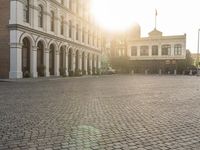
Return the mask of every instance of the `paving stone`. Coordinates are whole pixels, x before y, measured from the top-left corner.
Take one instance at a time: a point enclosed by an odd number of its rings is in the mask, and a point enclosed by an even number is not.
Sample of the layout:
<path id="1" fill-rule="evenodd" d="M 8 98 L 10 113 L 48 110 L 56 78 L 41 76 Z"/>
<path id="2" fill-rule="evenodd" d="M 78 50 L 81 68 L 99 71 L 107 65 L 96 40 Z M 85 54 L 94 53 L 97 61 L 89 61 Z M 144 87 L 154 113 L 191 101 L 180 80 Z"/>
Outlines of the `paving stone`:
<path id="1" fill-rule="evenodd" d="M 200 78 L 189 76 L 148 76 L 136 75 L 132 76 L 126 75 L 116 75 L 112 76 L 89 77 L 77 78 L 62 78 L 58 80 L 45 79 L 20 81 L 12 82 L 1 82 L 0 87 L 0 150 L 12 149 L 29 150 L 67 150 L 72 149 L 96 150 L 113 149 L 136 150 L 140 149 L 151 150 L 179 150 L 184 149 L 199 150 L 200 144 L 200 128 L 199 124 L 200 116 L 200 85 Z"/>

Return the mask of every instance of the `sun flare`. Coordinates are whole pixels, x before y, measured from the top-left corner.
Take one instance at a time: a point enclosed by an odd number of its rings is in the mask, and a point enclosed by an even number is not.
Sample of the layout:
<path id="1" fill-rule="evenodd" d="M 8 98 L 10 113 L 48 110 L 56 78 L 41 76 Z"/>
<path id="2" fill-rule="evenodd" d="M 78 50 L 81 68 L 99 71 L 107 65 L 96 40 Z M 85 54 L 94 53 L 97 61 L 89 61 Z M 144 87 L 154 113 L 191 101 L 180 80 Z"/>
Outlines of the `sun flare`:
<path id="1" fill-rule="evenodd" d="M 134 18 L 130 17 L 131 15 L 131 8 L 130 4 L 124 1 L 131 2 L 127 0 L 92 0 L 92 13 L 94 16 L 94 17 L 99 24 L 109 30 L 123 30 L 129 27 L 134 22 Z"/>
<path id="2" fill-rule="evenodd" d="M 91 11 L 97 23 L 98 23 L 105 28 L 109 30 L 116 31 L 121 31 L 125 30 L 130 27 L 131 27 L 134 22 L 138 22 L 140 16 L 141 18 L 142 14 L 144 17 L 144 12 L 143 12 L 138 8 L 142 5 L 144 5 L 142 3 L 134 0 L 92 0 L 92 7 Z"/>

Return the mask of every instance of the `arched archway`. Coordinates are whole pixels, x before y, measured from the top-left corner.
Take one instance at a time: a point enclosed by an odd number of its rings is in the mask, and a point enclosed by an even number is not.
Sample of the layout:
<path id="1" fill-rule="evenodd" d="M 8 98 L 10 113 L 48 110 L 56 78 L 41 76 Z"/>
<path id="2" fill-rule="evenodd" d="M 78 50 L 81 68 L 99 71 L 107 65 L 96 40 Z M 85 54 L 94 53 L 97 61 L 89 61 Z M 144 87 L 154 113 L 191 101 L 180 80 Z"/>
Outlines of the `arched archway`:
<path id="1" fill-rule="evenodd" d="M 42 41 L 39 41 L 37 45 L 37 71 L 39 76 L 44 76 L 45 72 L 44 57 L 44 45 Z"/>
<path id="2" fill-rule="evenodd" d="M 23 42 L 22 51 L 22 69 L 23 77 L 30 77 L 30 57 L 31 47 L 30 40 L 26 37 L 25 37 L 22 42 Z"/>
<path id="3" fill-rule="evenodd" d="M 49 54 L 49 69 L 50 75 L 55 75 L 55 48 L 54 44 L 52 44 L 50 45 Z"/>

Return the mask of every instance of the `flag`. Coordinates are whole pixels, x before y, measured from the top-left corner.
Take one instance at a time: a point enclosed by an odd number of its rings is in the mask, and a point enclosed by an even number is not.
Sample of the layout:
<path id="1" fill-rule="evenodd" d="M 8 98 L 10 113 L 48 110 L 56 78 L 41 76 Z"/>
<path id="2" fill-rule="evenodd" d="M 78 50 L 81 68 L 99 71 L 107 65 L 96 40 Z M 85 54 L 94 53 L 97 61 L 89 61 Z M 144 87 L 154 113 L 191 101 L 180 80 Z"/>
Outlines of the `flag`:
<path id="1" fill-rule="evenodd" d="M 155 10 L 155 16 L 157 16 L 158 15 L 157 10 L 156 8 Z"/>

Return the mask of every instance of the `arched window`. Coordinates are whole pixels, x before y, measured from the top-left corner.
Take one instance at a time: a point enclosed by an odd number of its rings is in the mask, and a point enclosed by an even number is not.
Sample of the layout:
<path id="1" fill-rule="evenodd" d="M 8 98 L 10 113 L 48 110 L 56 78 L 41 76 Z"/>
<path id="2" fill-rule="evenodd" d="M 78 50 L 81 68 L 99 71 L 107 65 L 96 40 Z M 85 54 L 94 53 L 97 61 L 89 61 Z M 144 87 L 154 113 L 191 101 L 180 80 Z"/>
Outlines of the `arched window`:
<path id="1" fill-rule="evenodd" d="M 55 18 L 55 15 L 53 11 L 51 11 L 51 31 L 54 31 Z"/>
<path id="2" fill-rule="evenodd" d="M 61 31 L 61 35 L 65 34 L 64 33 L 64 18 L 65 17 L 61 16 L 61 26 L 60 27 Z"/>
<path id="3" fill-rule="evenodd" d="M 72 38 L 72 22 L 73 21 L 69 20 L 69 38 Z"/>
<path id="4" fill-rule="evenodd" d="M 39 5 L 38 14 L 38 25 L 39 27 L 43 27 L 43 9 L 42 5 Z"/>
<path id="5" fill-rule="evenodd" d="M 177 55 L 182 55 L 182 45 L 180 44 L 176 44 L 174 47 L 174 54 Z"/>
<path id="6" fill-rule="evenodd" d="M 162 45 L 162 55 L 170 55 L 171 51 L 171 45 L 167 45 L 169 44 L 165 45 Z"/>
<path id="7" fill-rule="evenodd" d="M 29 23 L 30 18 L 28 17 L 30 17 L 29 14 L 29 9 L 30 5 L 29 0 L 25 0 L 24 3 L 23 11 L 24 19 L 25 22 Z"/>

